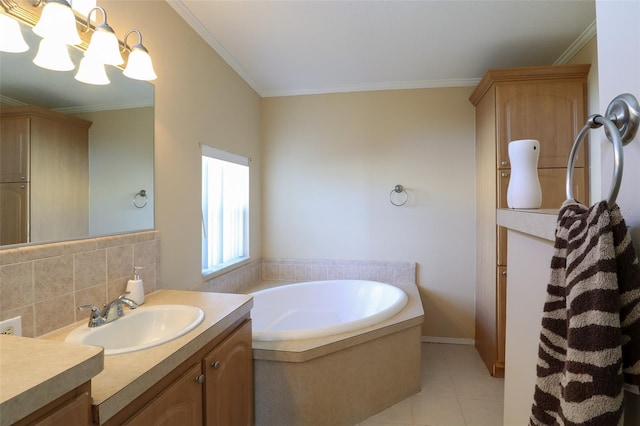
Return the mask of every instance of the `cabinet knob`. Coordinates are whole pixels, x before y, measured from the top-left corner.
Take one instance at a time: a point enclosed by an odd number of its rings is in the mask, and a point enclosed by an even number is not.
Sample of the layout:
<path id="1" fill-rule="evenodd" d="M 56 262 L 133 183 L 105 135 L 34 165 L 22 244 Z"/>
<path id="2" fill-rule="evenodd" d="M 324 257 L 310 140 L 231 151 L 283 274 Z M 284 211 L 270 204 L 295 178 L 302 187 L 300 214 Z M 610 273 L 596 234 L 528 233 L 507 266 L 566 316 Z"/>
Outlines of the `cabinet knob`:
<path id="1" fill-rule="evenodd" d="M 215 361 L 211 363 L 211 367 L 215 369 L 218 369 L 220 366 L 220 361 Z"/>
<path id="2" fill-rule="evenodd" d="M 502 166 L 506 166 L 508 165 L 508 161 L 503 160 L 502 162 L 501 160 L 501 164 Z"/>
<path id="3" fill-rule="evenodd" d="M 198 384 L 200 384 L 204 383 L 205 379 L 205 378 L 204 374 L 200 374 L 202 375 L 197 376 L 195 380 Z"/>
<path id="4" fill-rule="evenodd" d="M 25 176 L 21 176 L 20 178 L 21 180 L 25 180 L 27 178 Z"/>
<path id="5" fill-rule="evenodd" d="M 503 177 L 508 177 L 509 175 L 509 173 L 507 172 L 502 172 L 501 175 Z"/>
<path id="6" fill-rule="evenodd" d="M 502 271 L 502 273 L 501 274 L 506 276 L 507 275 L 507 271 Z"/>

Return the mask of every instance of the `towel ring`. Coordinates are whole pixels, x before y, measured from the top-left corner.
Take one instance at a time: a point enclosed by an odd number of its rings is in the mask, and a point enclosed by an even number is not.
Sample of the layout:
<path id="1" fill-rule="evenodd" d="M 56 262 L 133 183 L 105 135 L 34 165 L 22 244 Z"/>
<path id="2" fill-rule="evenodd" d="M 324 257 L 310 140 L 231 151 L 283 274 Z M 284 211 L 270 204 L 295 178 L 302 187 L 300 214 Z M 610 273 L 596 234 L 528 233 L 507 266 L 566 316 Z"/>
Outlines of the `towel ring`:
<path id="1" fill-rule="evenodd" d="M 612 208 L 616 201 L 621 183 L 623 171 L 623 146 L 628 144 L 635 137 L 640 121 L 640 108 L 638 102 L 634 96 L 629 94 L 623 94 L 616 97 L 609 105 L 606 112 L 606 117 L 596 114 L 589 117 L 586 124 L 580 131 L 573 144 L 569 157 L 566 179 L 566 194 L 568 199 L 574 199 L 573 192 L 573 173 L 575 161 L 579 148 L 589 130 L 604 126 L 606 134 L 614 149 L 614 167 L 612 180 L 607 201 L 608 207 Z"/>
<path id="2" fill-rule="evenodd" d="M 146 190 L 143 189 L 134 195 L 133 200 L 133 205 L 137 208 L 143 208 L 147 205 L 148 201 Z"/>
<path id="3" fill-rule="evenodd" d="M 608 208 L 612 208 L 616 201 L 621 183 L 623 167 L 623 162 L 622 139 L 616 125 L 609 119 L 600 115 L 596 114 L 589 117 L 586 124 L 580 131 L 572 147 L 567 168 L 566 189 L 566 194 L 568 199 L 574 199 L 573 190 L 573 173 L 575 161 L 580 146 L 589 130 L 598 128 L 604 125 L 608 133 L 610 141 L 613 143 L 614 151 L 614 166 L 612 182 L 609 191 L 609 195 L 607 199 Z"/>
<path id="4" fill-rule="evenodd" d="M 408 193 L 403 189 L 405 188 L 401 185 L 395 185 L 394 189 L 392 189 L 389 195 L 391 204 L 395 206 L 402 206 L 406 204 L 408 200 Z M 394 202 L 394 193 L 399 194 L 404 193 L 404 198 L 402 201 L 398 202 Z"/>

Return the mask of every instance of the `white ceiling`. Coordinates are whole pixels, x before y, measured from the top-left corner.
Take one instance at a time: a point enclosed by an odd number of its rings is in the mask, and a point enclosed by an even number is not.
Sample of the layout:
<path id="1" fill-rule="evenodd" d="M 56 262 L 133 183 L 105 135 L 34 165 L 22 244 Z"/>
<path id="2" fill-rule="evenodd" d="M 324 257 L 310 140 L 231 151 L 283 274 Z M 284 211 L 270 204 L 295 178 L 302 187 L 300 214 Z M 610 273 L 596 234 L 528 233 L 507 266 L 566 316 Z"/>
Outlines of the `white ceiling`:
<path id="1" fill-rule="evenodd" d="M 367 90 L 475 85 L 488 68 L 542 65 L 564 63 L 595 34 L 595 0 L 414 0 L 358 1 L 290 0 L 286 1 L 272 0 L 246 1 L 238 0 L 167 0 L 170 4 L 262 97 Z"/>

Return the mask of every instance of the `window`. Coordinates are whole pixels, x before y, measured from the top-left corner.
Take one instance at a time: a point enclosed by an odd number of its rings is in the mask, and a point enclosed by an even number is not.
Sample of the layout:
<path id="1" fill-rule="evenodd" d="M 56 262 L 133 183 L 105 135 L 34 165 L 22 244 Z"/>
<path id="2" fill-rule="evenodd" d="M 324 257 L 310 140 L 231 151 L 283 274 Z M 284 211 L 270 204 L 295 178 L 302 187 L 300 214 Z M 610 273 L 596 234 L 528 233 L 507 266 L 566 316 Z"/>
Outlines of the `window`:
<path id="1" fill-rule="evenodd" d="M 206 275 L 248 258 L 249 183 L 249 158 L 219 150 L 202 144 L 202 274 Z"/>

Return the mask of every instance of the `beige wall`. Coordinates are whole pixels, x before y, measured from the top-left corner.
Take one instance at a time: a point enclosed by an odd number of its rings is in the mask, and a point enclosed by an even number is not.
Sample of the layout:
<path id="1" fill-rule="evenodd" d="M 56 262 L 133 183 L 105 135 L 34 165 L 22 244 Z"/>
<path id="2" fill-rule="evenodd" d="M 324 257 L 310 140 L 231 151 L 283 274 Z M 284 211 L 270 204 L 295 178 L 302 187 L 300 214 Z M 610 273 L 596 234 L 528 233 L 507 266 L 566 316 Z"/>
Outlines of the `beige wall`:
<path id="1" fill-rule="evenodd" d="M 164 288 L 186 289 L 197 287 L 202 283 L 200 253 L 201 228 L 200 187 L 200 171 L 201 163 L 199 142 L 252 158 L 250 177 L 251 232 L 250 253 L 253 258 L 261 258 L 260 199 L 260 98 L 179 16 L 164 0 L 140 1 L 103 0 L 100 4 L 108 11 L 109 22 L 121 38 L 131 28 L 138 28 L 143 34 L 143 41 L 152 56 L 158 78 L 155 83 L 155 224 L 161 235 L 161 267 L 160 286 Z"/>
<path id="2" fill-rule="evenodd" d="M 587 115 L 599 113 L 599 109 L 598 66 L 597 37 L 595 36 L 586 44 L 584 45 L 568 63 L 573 64 L 591 64 L 588 79 L 588 100 Z M 600 162 L 602 147 L 602 143 L 595 143 L 595 138 L 589 138 L 590 190 L 590 199 L 592 203 L 603 198 L 601 188 L 601 166 Z"/>
<path id="3" fill-rule="evenodd" d="M 154 123 L 154 107 L 144 107 L 83 113 L 75 115 L 92 122 L 89 132 L 89 235 L 102 235 L 118 232 L 128 232 L 154 228 L 154 202 L 153 180 L 154 172 L 153 155 L 154 137 L 153 133 Z M 148 192 L 147 204 L 142 208 L 136 208 L 133 204 L 133 196 L 143 188 Z M 138 199 L 140 205 L 145 201 Z"/>
<path id="4" fill-rule="evenodd" d="M 467 99 L 473 88 L 455 88 L 367 92 L 273 98 L 262 100 L 263 170 L 263 257 L 270 258 L 410 261 L 418 264 L 418 281 L 425 311 L 423 335 L 462 338 L 474 338 L 475 202 L 474 108 Z M 402 184 L 410 196 L 406 206 L 396 207 L 389 202 L 389 194 L 396 184 Z"/>

